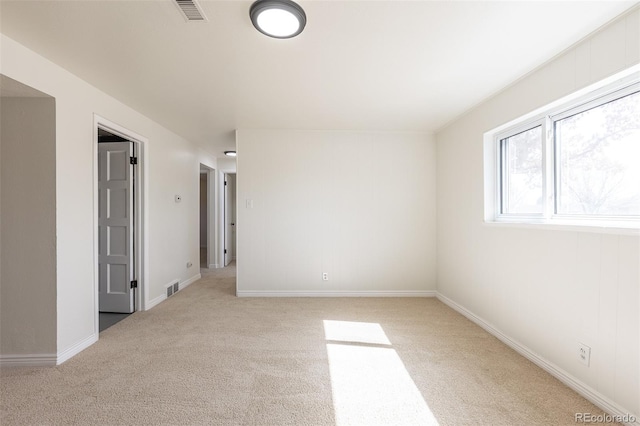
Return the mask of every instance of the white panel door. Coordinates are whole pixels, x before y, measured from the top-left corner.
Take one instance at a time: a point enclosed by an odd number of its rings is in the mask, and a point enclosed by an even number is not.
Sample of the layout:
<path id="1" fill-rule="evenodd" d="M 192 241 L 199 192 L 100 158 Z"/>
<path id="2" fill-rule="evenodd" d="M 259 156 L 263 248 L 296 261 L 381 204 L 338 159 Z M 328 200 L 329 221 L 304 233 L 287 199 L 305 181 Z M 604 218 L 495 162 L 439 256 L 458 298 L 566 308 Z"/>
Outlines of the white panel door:
<path id="1" fill-rule="evenodd" d="M 99 143 L 99 280 L 99 311 L 104 312 L 132 313 L 134 309 L 134 292 L 132 288 L 134 273 L 133 221 L 134 217 L 133 186 L 133 166 L 130 160 L 134 155 L 132 142 L 113 142 L 111 143 Z"/>

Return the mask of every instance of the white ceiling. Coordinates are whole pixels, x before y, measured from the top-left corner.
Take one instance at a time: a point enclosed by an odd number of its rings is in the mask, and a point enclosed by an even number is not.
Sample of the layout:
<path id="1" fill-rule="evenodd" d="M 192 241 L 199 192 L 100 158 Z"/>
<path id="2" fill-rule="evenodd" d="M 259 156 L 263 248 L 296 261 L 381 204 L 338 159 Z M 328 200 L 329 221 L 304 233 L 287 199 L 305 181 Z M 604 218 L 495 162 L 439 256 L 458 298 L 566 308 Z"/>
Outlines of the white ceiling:
<path id="1" fill-rule="evenodd" d="M 0 31 L 186 138 L 222 157 L 222 151 L 234 147 L 233 130 L 238 128 L 433 131 L 565 49 L 638 2 L 634 1 L 468 1 L 299 1 L 309 20 L 303 34 L 291 40 L 271 39 L 255 31 L 249 19 L 250 1 L 200 1 L 209 23 L 187 23 L 171 0 L 1 1 Z"/>

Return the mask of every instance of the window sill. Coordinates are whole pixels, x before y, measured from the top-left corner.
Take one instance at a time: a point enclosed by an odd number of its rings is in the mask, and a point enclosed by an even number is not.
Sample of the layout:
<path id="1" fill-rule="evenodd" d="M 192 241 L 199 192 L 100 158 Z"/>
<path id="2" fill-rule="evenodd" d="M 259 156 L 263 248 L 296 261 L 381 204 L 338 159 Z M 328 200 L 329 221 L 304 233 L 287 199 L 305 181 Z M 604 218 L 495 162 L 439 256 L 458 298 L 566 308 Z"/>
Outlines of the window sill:
<path id="1" fill-rule="evenodd" d="M 582 232 L 625 235 L 640 236 L 640 223 L 636 221 L 618 221 L 578 220 L 557 219 L 536 221 L 532 219 L 506 218 L 500 218 L 493 220 L 485 220 L 483 225 L 491 227 L 521 228 L 528 229 Z"/>

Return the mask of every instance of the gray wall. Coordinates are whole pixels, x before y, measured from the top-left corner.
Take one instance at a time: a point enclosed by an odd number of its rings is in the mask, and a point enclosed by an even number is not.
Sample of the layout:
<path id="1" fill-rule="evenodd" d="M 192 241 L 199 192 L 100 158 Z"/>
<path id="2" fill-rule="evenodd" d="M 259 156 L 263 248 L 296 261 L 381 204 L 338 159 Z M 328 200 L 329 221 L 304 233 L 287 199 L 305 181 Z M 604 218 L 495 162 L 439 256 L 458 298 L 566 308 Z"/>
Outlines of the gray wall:
<path id="1" fill-rule="evenodd" d="M 0 351 L 3 355 L 26 354 L 55 356 L 56 350 L 56 196 L 55 143 L 56 139 L 55 98 L 24 98 L 2 97 L 1 101 L 0 152 L 1 171 L 0 208 L 1 261 L 0 274 Z"/>

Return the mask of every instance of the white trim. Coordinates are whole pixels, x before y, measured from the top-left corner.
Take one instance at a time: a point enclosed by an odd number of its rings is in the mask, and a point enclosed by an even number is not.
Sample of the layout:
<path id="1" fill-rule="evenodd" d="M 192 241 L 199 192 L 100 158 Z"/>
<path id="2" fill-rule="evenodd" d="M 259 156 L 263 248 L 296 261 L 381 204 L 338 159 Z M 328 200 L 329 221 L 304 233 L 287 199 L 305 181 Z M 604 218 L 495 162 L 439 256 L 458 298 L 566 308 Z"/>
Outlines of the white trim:
<path id="1" fill-rule="evenodd" d="M 94 309 L 95 313 L 94 324 L 94 333 L 99 336 L 99 295 L 98 286 L 99 281 L 98 254 L 99 250 L 98 243 L 98 142 L 97 131 L 99 127 L 106 129 L 113 133 L 118 134 L 137 144 L 138 150 L 137 154 L 139 170 L 137 192 L 137 202 L 139 211 L 136 216 L 136 230 L 138 239 L 136 272 L 138 284 L 136 306 L 136 310 L 145 310 L 148 302 L 148 291 L 145 278 L 149 276 L 149 259 L 148 255 L 149 239 L 149 219 L 148 215 L 149 195 L 149 168 L 147 164 L 148 138 L 119 125 L 94 113 L 93 134 L 93 144 L 94 214 Z"/>
<path id="2" fill-rule="evenodd" d="M 99 332 L 91 335 L 62 352 L 57 355 L 56 365 L 59 365 L 63 363 L 98 341 Z"/>
<path id="3" fill-rule="evenodd" d="M 195 282 L 201 279 L 201 274 L 199 273 L 182 282 L 178 279 L 171 280 L 171 282 L 164 286 L 165 289 L 169 287 L 178 282 L 179 291 L 183 289 Z M 145 306 L 145 311 L 149 310 L 161 303 L 167 299 L 166 292 L 165 293 L 149 301 Z"/>
<path id="4" fill-rule="evenodd" d="M 494 204 L 495 220 L 497 221 L 503 218 L 514 218 L 522 217 L 522 214 L 512 213 L 502 213 L 503 204 L 509 205 L 509 190 L 505 190 L 504 186 L 509 186 L 508 180 L 510 176 L 506 173 L 508 166 L 508 149 L 503 146 L 502 141 L 539 127 L 542 150 L 541 154 L 542 160 L 542 184 L 541 199 L 546 200 L 549 194 L 547 188 L 549 181 L 547 169 L 548 144 L 546 142 L 548 130 L 548 124 L 545 117 L 538 117 L 534 120 L 530 120 L 524 121 L 503 131 L 493 135 L 494 152 L 496 156 L 494 160 L 497 168 L 495 175 L 495 185 Z M 538 220 L 545 217 L 545 211 L 538 213 L 525 214 L 526 220 Z M 546 207 L 546 203 L 543 203 L 543 207 Z"/>
<path id="5" fill-rule="evenodd" d="M 198 273 L 197 274 L 186 280 L 180 283 L 179 284 L 179 290 L 181 290 L 187 287 L 193 283 L 201 279 L 201 275 L 202 274 Z"/>
<path id="6" fill-rule="evenodd" d="M 147 311 L 153 308 L 162 302 L 167 299 L 167 298 L 166 294 L 161 294 L 161 295 L 149 301 L 145 304 L 145 309 L 143 310 Z"/>
<path id="7" fill-rule="evenodd" d="M 584 232 L 603 234 L 628 235 L 632 235 L 636 236 L 640 235 L 640 228 L 634 227 L 623 227 L 626 223 L 600 222 L 593 222 L 593 224 L 580 223 L 575 221 L 571 222 L 563 222 L 558 220 L 542 221 L 538 223 L 518 221 L 503 220 L 497 221 L 484 220 L 483 225 L 490 227 L 498 227 L 525 228 L 543 230 L 561 231 Z"/>
<path id="8" fill-rule="evenodd" d="M 82 340 L 59 354 L 35 354 L 13 355 L 0 355 L 0 367 L 52 367 L 63 363 L 84 350 L 98 341 L 98 334 L 96 333 Z"/>
<path id="9" fill-rule="evenodd" d="M 19 355 L 0 355 L 0 368 L 15 367 L 50 367 L 56 365 L 56 354 L 21 354 Z"/>
<path id="10" fill-rule="evenodd" d="M 437 292 L 433 290 L 421 291 L 337 291 L 258 291 L 237 291 L 237 297 L 437 297 Z"/>
<path id="11" fill-rule="evenodd" d="M 94 113 L 93 122 L 93 257 L 94 279 L 93 277 L 94 301 L 94 334 L 99 334 L 99 228 L 99 186 L 98 182 L 99 178 L 99 164 L 98 131 L 100 118 Z"/>
<path id="12" fill-rule="evenodd" d="M 479 326 L 517 352 L 559 380 L 585 398 L 606 412 L 615 416 L 622 416 L 634 414 L 628 410 L 625 410 L 617 404 L 557 366 L 541 357 L 526 346 L 508 336 L 491 324 L 467 309 L 437 291 L 436 297 L 441 301 Z M 636 418 L 635 423 L 624 423 L 627 425 L 640 426 L 640 419 Z"/>
<path id="13" fill-rule="evenodd" d="M 484 200 L 484 222 L 492 224 L 509 224 L 543 226 L 547 229 L 574 230 L 588 232 L 600 232 L 603 227 L 606 233 L 626 235 L 637 235 L 640 230 L 640 220 L 638 216 L 602 217 L 597 216 L 556 214 L 554 207 L 559 195 L 557 190 L 558 180 L 554 177 L 557 173 L 554 146 L 551 130 L 555 121 L 597 105 L 601 105 L 637 91 L 640 83 L 640 63 L 546 105 L 483 134 Z M 523 215 L 502 213 L 500 207 L 502 197 L 501 188 L 501 177 L 502 170 L 500 140 L 519 133 L 524 129 L 542 123 L 543 135 L 543 191 L 542 195 L 544 210 L 541 214 Z"/>
<path id="14" fill-rule="evenodd" d="M 208 267 L 210 269 L 215 269 L 219 268 L 219 265 L 217 264 L 209 264 Z"/>

